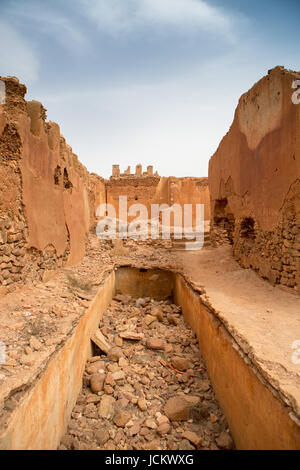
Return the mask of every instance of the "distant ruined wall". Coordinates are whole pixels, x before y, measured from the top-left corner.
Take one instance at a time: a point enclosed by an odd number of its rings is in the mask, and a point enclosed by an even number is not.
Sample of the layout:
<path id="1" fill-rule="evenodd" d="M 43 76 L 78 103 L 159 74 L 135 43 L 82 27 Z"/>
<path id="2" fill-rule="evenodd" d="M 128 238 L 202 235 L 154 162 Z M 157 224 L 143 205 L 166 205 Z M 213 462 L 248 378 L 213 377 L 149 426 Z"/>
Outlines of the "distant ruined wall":
<path id="1" fill-rule="evenodd" d="M 204 177 L 203 178 L 191 177 L 184 177 L 180 178 L 170 177 L 169 180 L 170 191 L 169 189 L 170 197 L 170 204 L 179 204 L 183 208 L 185 204 L 193 204 L 193 227 L 196 223 L 196 212 L 194 208 L 196 204 L 204 204 L 204 220 L 210 220 L 210 200 L 208 182 L 208 178 Z"/>
<path id="2" fill-rule="evenodd" d="M 209 161 L 209 183 L 211 206 L 211 237 L 216 244 L 230 242 L 233 246 L 233 253 L 242 266 L 252 268 L 274 284 L 279 284 L 299 291 L 300 279 L 299 253 L 300 241 L 299 213 L 300 209 L 299 199 L 300 189 L 299 181 L 300 175 L 300 105 L 292 103 L 293 82 L 300 79 L 300 73 L 288 71 L 281 67 L 277 67 L 272 70 L 240 98 L 230 130 L 221 142 L 218 149 Z"/>
<path id="3" fill-rule="evenodd" d="M 160 181 L 159 177 L 150 176 L 144 177 L 138 177 L 132 176 L 127 178 L 112 178 L 106 183 L 107 191 L 107 203 L 113 205 L 116 211 L 117 218 L 119 218 L 119 196 L 127 196 L 127 200 L 128 208 L 134 204 L 143 204 L 147 209 L 149 217 L 151 213 L 151 203 L 153 200 L 158 198 L 157 193 Z M 137 215 L 128 218 L 128 222 L 137 217 Z"/>
<path id="4" fill-rule="evenodd" d="M 143 174 L 140 171 L 140 176 L 134 175 L 127 176 L 126 174 L 120 175 L 119 168 L 117 172 L 115 164 L 113 170 L 113 175 L 106 184 L 107 192 L 107 202 L 113 205 L 116 211 L 116 216 L 119 217 L 119 196 L 127 196 L 127 202 L 128 208 L 134 204 L 143 204 L 147 209 L 149 219 L 151 215 L 151 204 L 166 204 L 171 207 L 174 204 L 178 204 L 183 208 L 184 204 L 193 204 L 193 222 L 195 225 L 195 217 L 196 213 L 195 208 L 195 204 L 204 204 L 204 210 L 205 220 L 209 220 L 210 214 L 208 178 L 193 178 L 160 177 L 159 175 Z M 129 222 L 140 214 L 128 218 Z M 171 225 L 173 225 L 173 217 L 171 217 Z"/>
<path id="5" fill-rule="evenodd" d="M 90 175 L 61 135 L 59 127 L 56 123 L 46 121 L 46 111 L 38 101 L 26 102 L 24 98 L 27 89 L 15 78 L 0 78 L 5 84 L 5 103 L 0 105 L 0 176 L 1 180 L 0 197 L 0 287 L 11 285 L 16 282 L 36 277 L 42 278 L 45 270 L 54 269 L 61 266 L 75 264 L 84 256 L 87 233 L 94 222 L 94 206 L 98 203 L 97 192 L 103 183 L 101 178 Z"/>

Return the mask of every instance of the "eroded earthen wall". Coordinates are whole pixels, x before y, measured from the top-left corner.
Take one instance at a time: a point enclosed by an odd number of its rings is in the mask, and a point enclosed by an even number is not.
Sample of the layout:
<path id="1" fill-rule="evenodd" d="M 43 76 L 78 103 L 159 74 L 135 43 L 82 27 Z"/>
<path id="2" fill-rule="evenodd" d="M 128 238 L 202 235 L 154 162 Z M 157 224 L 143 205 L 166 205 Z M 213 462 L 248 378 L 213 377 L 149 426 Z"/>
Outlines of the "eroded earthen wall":
<path id="1" fill-rule="evenodd" d="M 0 105 L 0 261 L 0 287 L 6 288 L 16 282 L 35 277 L 42 278 L 47 271 L 63 265 L 74 264 L 84 256 L 87 232 L 94 222 L 95 207 L 101 199 L 101 188 L 104 184 L 101 178 L 90 175 L 61 135 L 59 127 L 56 123 L 46 121 L 46 111 L 38 101 L 26 102 L 24 98 L 27 89 L 16 78 L 0 78 L 5 84 L 5 103 Z"/>
<path id="2" fill-rule="evenodd" d="M 204 177 L 203 178 L 191 177 L 184 177 L 180 178 L 170 177 L 169 180 L 170 194 L 169 198 L 170 200 L 170 204 L 179 204 L 183 208 L 185 204 L 193 204 L 192 223 L 194 227 L 196 223 L 196 212 L 195 208 L 196 204 L 204 204 L 204 220 L 210 220 L 210 203 L 208 182 L 208 178 Z"/>
<path id="3" fill-rule="evenodd" d="M 147 175 L 139 176 L 132 175 L 128 176 L 112 177 L 107 183 L 107 202 L 113 205 L 116 211 L 116 216 L 119 217 L 119 196 L 127 196 L 127 206 L 128 208 L 135 204 L 143 204 L 147 209 L 148 218 L 150 219 L 151 215 L 151 208 L 152 204 L 173 206 L 173 204 L 177 204 L 181 206 L 183 211 L 185 203 L 193 205 L 193 225 L 195 225 L 196 213 L 195 204 L 204 204 L 204 212 L 205 220 L 209 220 L 210 214 L 208 178 L 192 178 L 186 177 L 182 178 L 170 177 L 164 177 Z M 136 215 L 127 217 L 129 222 L 140 215 L 137 213 Z M 171 226 L 173 226 L 174 220 L 173 215 L 170 216 Z"/>
<path id="4" fill-rule="evenodd" d="M 240 98 L 232 126 L 221 142 L 218 149 L 209 161 L 209 183 L 211 203 L 211 237 L 216 244 L 227 242 L 232 243 L 234 255 L 244 267 L 254 269 L 264 278 L 275 284 L 279 284 L 299 291 L 299 260 L 300 238 L 299 215 L 300 208 L 299 199 L 300 190 L 299 185 L 300 170 L 299 166 L 300 150 L 300 105 L 292 103 L 292 95 L 295 90 L 291 85 L 300 77 L 299 73 L 288 71 L 281 67 L 277 67 L 272 70 Z"/>

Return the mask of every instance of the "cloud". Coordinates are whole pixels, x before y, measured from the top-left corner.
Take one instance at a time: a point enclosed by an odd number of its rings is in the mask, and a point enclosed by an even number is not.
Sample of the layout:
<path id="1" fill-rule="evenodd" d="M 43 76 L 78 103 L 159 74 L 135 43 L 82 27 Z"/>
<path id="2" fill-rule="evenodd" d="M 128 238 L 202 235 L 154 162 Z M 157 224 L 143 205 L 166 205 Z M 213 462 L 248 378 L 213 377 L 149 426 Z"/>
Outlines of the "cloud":
<path id="1" fill-rule="evenodd" d="M 233 38 L 233 33 L 235 18 L 224 10 L 210 5 L 205 0 L 81 0 L 86 15 L 97 23 L 98 28 L 103 32 L 111 34 L 129 33 L 143 27 L 172 27 L 186 33 L 201 31 L 207 31 L 226 36 L 229 40 Z"/>
<path id="2" fill-rule="evenodd" d="M 22 81 L 30 84 L 36 81 L 38 77 L 39 67 L 39 63 L 35 52 L 19 33 L 6 23 L 0 20 L 0 41 L 1 45 L 0 52 L 0 75 L 8 75 L 17 76 Z"/>
<path id="3" fill-rule="evenodd" d="M 40 9 L 40 1 L 38 4 L 34 1 L 25 5 L 24 5 L 19 2 L 12 2 L 10 7 L 13 14 L 14 20 L 21 19 L 22 23 L 34 22 L 36 24 L 33 27 L 37 30 L 52 37 L 56 41 L 60 42 L 65 47 L 76 50 L 78 53 L 78 48 L 85 50 L 87 44 L 87 40 L 84 34 L 60 11 L 54 3 L 54 11 L 51 4 L 46 4 L 44 9 Z"/>

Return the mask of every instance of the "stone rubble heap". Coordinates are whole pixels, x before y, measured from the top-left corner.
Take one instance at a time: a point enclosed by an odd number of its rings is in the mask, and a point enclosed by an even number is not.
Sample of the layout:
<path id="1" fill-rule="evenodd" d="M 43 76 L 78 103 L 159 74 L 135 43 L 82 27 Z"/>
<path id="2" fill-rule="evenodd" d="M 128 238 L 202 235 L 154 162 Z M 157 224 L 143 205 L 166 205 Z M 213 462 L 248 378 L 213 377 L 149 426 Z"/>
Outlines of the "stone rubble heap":
<path id="1" fill-rule="evenodd" d="M 136 300 L 127 295 L 117 294 L 107 310 L 95 337 L 98 345 L 102 342 L 107 354 L 95 346 L 95 356 L 88 361 L 85 368 L 82 391 L 73 410 L 67 432 L 62 439 L 59 449 L 64 449 L 155 450 L 232 449 L 233 445 L 226 420 L 217 402 L 202 359 L 199 352 L 195 335 L 185 323 L 180 313 L 180 308 L 168 301 L 158 301 L 148 298 Z"/>

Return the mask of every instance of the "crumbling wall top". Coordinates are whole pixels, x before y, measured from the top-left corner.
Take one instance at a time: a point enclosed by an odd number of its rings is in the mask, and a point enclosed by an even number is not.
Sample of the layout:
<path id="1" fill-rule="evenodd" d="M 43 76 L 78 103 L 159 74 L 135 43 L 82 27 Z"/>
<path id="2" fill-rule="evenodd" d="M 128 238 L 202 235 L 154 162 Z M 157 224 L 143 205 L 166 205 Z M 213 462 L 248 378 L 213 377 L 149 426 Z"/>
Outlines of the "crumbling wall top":
<path id="1" fill-rule="evenodd" d="M 122 174 L 120 171 L 120 167 L 118 164 L 114 164 L 113 166 L 112 164 L 112 174 L 110 178 L 138 178 L 151 177 L 155 177 L 159 178 L 159 175 L 157 171 L 154 174 L 153 170 L 153 166 L 148 164 L 147 169 L 144 173 L 143 171 L 142 166 L 143 165 L 137 163 L 135 173 L 131 173 L 131 168 L 129 165 L 127 168 Z"/>

